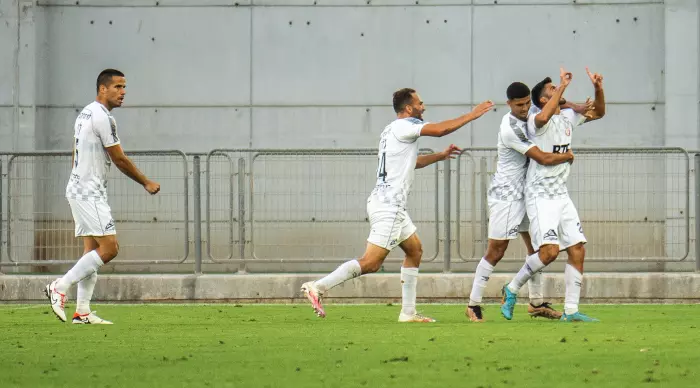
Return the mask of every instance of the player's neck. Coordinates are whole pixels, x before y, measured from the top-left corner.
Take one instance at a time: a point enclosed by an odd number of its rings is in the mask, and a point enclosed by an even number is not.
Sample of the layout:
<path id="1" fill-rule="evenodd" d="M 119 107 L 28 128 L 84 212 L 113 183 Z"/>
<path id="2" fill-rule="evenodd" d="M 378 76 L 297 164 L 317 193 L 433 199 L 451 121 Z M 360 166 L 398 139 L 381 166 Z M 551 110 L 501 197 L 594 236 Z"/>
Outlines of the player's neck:
<path id="1" fill-rule="evenodd" d="M 105 107 L 108 111 L 111 111 L 113 108 L 108 104 L 107 100 L 98 96 L 95 101 L 99 103 Z"/>

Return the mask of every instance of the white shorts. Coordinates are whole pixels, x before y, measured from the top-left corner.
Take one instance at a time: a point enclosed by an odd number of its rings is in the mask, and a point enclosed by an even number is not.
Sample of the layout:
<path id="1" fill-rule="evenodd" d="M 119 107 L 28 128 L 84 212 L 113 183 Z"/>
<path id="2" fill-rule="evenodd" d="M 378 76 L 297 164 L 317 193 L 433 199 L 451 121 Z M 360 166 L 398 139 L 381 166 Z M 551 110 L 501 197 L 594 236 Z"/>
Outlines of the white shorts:
<path id="1" fill-rule="evenodd" d="M 489 198 L 488 199 L 489 213 L 488 238 L 495 240 L 507 240 L 516 239 L 519 232 L 527 231 L 526 216 L 525 201 L 505 201 Z"/>
<path id="2" fill-rule="evenodd" d="M 375 245 L 386 249 L 391 250 L 413 235 L 416 231 L 416 228 L 409 216 L 406 210 L 384 203 L 382 203 L 375 199 L 370 199 L 367 204 L 367 212 L 370 220 L 371 230 L 367 241 Z"/>
<path id="3" fill-rule="evenodd" d="M 533 198 L 527 197 L 526 202 L 527 211 L 530 222 L 530 233 L 533 247 L 537 250 L 543 245 L 550 244 L 557 244 L 563 250 L 579 243 L 586 243 L 587 241 L 583 233 L 583 229 L 576 209 L 573 203 L 569 197 L 555 199 Z"/>
<path id="4" fill-rule="evenodd" d="M 89 200 L 85 201 L 81 200 L 69 199 L 68 200 L 75 223 L 75 237 L 88 236 L 99 236 L 116 235 L 115 223 L 111 215 L 111 210 L 106 201 L 96 200 Z"/>

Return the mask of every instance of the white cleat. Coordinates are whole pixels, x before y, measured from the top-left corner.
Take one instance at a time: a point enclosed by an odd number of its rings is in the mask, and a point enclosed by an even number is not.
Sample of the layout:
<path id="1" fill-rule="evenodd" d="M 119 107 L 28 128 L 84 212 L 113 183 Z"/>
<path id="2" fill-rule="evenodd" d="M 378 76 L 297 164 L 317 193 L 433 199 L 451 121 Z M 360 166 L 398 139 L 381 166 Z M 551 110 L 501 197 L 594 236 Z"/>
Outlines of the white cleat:
<path id="1" fill-rule="evenodd" d="M 110 325 L 114 324 L 110 321 L 105 320 L 96 315 L 95 312 L 91 312 L 88 314 L 78 314 L 77 312 L 73 314 L 72 324 L 101 324 Z"/>
<path id="2" fill-rule="evenodd" d="M 432 323 L 436 322 L 436 320 L 432 318 L 423 315 L 419 313 L 411 314 L 406 314 L 402 312 L 401 311 L 398 321 L 401 322 L 415 322 L 428 323 Z"/>
<path id="3" fill-rule="evenodd" d="M 324 310 L 321 304 L 321 300 L 323 293 L 319 291 L 314 282 L 307 282 L 302 285 L 301 290 L 307 298 L 311 303 L 315 313 L 319 317 L 324 318 L 326 315 Z"/>
<path id="4" fill-rule="evenodd" d="M 64 309 L 66 297 L 65 294 L 62 294 L 57 291 L 56 290 L 55 286 L 58 280 L 55 280 L 45 287 L 45 293 L 51 305 L 53 311 L 59 320 L 66 322 L 67 320 Z"/>

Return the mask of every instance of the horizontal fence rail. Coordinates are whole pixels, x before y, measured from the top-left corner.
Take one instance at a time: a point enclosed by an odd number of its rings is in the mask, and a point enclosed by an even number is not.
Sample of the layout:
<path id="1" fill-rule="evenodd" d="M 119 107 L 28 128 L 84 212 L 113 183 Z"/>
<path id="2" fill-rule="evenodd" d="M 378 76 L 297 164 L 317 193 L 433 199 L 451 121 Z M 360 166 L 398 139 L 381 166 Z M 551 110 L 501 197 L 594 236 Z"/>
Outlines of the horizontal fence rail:
<path id="1" fill-rule="evenodd" d="M 120 265 L 194 264 L 195 272 L 200 273 L 202 264 L 235 264 L 243 273 L 251 263 L 336 263 L 360 256 L 369 232 L 365 201 L 374 186 L 377 166 L 377 149 L 216 149 L 207 153 L 187 154 L 180 151 L 132 151 L 127 153 L 147 176 L 161 184 L 161 192 L 154 197 L 113 167 L 108 175 L 108 197 L 116 224 L 121 250 L 114 262 Z M 700 157 L 679 148 L 577 148 L 568 183 L 569 193 L 578 210 L 588 242 L 586 260 L 608 262 L 681 262 L 692 256 L 697 244 L 696 201 Z M 19 267 L 41 272 L 52 265 L 73 264 L 83 253 L 82 241 L 74 237 L 74 223 L 64 193 L 70 169 L 71 152 L 0 153 L 0 267 Z M 486 250 L 488 222 L 487 191 L 497 163 L 496 148 L 466 148 L 457 159 L 418 170 L 407 206 L 424 246 L 424 262 L 436 261 L 444 263 L 443 270 L 448 273 L 452 262 L 478 262 Z M 522 243 L 513 240 L 506 253 L 505 261 L 522 261 L 526 254 Z M 390 254 L 389 262 L 400 262 L 403 255 L 399 248 Z"/>

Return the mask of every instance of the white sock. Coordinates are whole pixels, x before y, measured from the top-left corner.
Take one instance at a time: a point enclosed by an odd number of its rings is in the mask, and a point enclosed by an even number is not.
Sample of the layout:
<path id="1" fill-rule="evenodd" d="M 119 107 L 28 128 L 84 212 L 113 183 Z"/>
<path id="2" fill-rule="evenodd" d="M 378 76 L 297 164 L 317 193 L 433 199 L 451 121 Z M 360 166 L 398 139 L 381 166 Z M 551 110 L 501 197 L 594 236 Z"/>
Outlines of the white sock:
<path id="1" fill-rule="evenodd" d="M 544 292 L 544 287 L 542 271 L 541 270 L 532 275 L 532 276 L 528 282 L 528 287 L 530 303 L 534 306 L 540 306 L 544 301 L 543 290 Z"/>
<path id="2" fill-rule="evenodd" d="M 335 270 L 331 273 L 323 278 L 315 282 L 315 284 L 320 291 L 324 292 L 346 281 L 361 275 L 361 268 L 358 260 L 352 260 L 342 264 Z"/>
<path id="3" fill-rule="evenodd" d="M 491 274 L 495 268 L 484 258 L 482 258 L 478 265 L 476 269 L 473 283 L 471 292 L 469 298 L 469 306 L 477 306 L 481 304 L 484 290 Z"/>
<path id="4" fill-rule="evenodd" d="M 416 314 L 416 296 L 417 280 L 419 269 L 417 268 L 408 268 L 402 267 L 401 270 L 402 296 L 402 313 L 409 315 Z"/>
<path id="5" fill-rule="evenodd" d="M 582 274 L 575 268 L 569 264 L 566 264 L 565 271 L 565 282 L 566 286 L 565 297 L 565 305 L 564 303 L 565 314 L 569 315 L 578 312 L 578 308 L 580 297 L 582 281 Z"/>
<path id="6" fill-rule="evenodd" d="M 540 261 L 538 253 L 536 253 L 527 257 L 525 263 L 513 280 L 509 283 L 508 287 L 511 292 L 517 294 L 519 290 L 533 275 L 546 266 Z"/>
<path id="7" fill-rule="evenodd" d="M 61 278 L 60 278 L 56 284 L 56 290 L 60 293 L 65 294 L 70 287 L 85 278 L 96 272 L 104 264 L 95 250 L 94 250 L 87 253 L 79 259 L 79 261 Z"/>
<path id="8" fill-rule="evenodd" d="M 97 272 L 94 273 L 85 278 L 78 282 L 77 291 L 77 305 L 76 312 L 79 314 L 88 314 L 91 312 L 90 307 L 90 303 L 97 280 Z"/>

